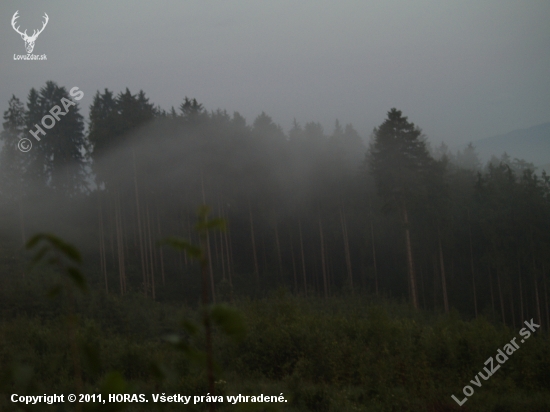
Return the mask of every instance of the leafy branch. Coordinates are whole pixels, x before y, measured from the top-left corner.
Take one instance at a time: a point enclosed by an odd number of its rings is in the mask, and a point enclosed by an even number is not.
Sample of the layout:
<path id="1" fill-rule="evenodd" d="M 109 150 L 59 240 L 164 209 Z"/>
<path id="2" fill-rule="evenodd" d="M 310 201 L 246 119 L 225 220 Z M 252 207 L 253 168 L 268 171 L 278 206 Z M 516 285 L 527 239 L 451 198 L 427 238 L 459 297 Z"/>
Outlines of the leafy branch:
<path id="1" fill-rule="evenodd" d="M 66 282 L 66 288 L 68 303 L 68 316 L 67 320 L 69 337 L 71 348 L 75 378 L 76 394 L 77 398 L 82 391 L 83 387 L 82 376 L 82 372 L 76 335 L 77 320 L 75 313 L 73 288 L 77 288 L 82 293 L 87 293 L 88 289 L 86 281 L 79 268 L 82 261 L 81 255 L 75 247 L 52 234 L 40 233 L 33 236 L 26 244 L 26 249 L 29 250 L 37 249 L 31 261 L 31 269 L 39 264 L 44 262 L 53 266 L 58 267 L 59 271 L 66 276 L 66 280 L 71 282 L 72 287 Z M 56 296 L 62 291 L 62 284 L 57 284 L 49 292 L 50 297 Z M 81 410 L 80 404 L 76 403 L 77 411 Z"/>
<path id="2" fill-rule="evenodd" d="M 208 219 L 210 207 L 203 205 L 198 208 L 197 222 L 194 228 L 199 236 L 199 245 L 193 244 L 187 240 L 175 237 L 168 238 L 160 242 L 161 245 L 168 245 L 177 250 L 185 252 L 193 260 L 197 260 L 200 264 L 202 287 L 202 325 L 204 329 L 206 344 L 206 353 L 199 352 L 178 336 L 172 336 L 166 339 L 193 360 L 206 360 L 207 375 L 209 391 L 211 395 L 215 394 L 214 368 L 212 342 L 212 323 L 216 324 L 226 335 L 239 340 L 243 338 L 245 334 L 244 323 L 240 314 L 237 310 L 221 304 L 209 306 L 210 300 L 208 284 L 208 277 L 209 261 L 208 250 L 209 232 L 213 230 L 226 230 L 226 221 L 220 218 Z M 196 335 L 199 329 L 196 325 L 186 319 L 182 324 L 185 331 L 191 336 Z M 209 411 L 215 411 L 216 404 L 210 402 Z"/>

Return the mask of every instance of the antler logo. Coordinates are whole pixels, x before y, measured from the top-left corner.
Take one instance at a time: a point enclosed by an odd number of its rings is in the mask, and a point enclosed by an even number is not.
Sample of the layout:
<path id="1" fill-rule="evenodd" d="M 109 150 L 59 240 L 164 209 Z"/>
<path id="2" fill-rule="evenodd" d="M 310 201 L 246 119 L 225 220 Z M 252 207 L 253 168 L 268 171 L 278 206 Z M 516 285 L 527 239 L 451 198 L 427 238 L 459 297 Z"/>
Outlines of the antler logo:
<path id="1" fill-rule="evenodd" d="M 45 20 L 43 26 L 40 30 L 34 30 L 32 36 L 27 36 L 26 29 L 23 33 L 19 30 L 19 26 L 17 27 L 15 26 L 16 20 L 19 16 L 18 15 L 18 11 L 16 11 L 12 18 L 11 24 L 14 30 L 21 35 L 22 38 L 25 42 L 25 47 L 28 54 L 32 53 L 36 40 L 39 34 L 43 31 L 47 24 L 49 20 L 49 18 L 47 14 L 44 15 Z"/>

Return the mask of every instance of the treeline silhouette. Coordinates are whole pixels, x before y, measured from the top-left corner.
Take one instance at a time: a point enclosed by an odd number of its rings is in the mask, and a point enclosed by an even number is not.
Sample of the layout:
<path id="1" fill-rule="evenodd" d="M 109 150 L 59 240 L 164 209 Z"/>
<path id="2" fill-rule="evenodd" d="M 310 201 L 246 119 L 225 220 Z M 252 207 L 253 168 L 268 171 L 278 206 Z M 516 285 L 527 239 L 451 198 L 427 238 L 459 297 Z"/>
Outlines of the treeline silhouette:
<path id="1" fill-rule="evenodd" d="M 473 146 L 453 154 L 443 145 L 432 150 L 420 130 L 396 109 L 390 109 L 386 120 L 374 130 L 368 147 L 351 125 L 342 126 L 338 121 L 328 135 L 318 123 L 295 124 L 287 134 L 263 111 L 250 126 L 238 112 L 207 111 L 198 101 L 186 97 L 178 109 L 164 110 L 151 103 L 144 93 L 97 91 L 89 112 L 89 124 L 86 129 L 77 103 L 37 142 L 28 133 L 69 92 L 51 81 L 39 90 L 30 89 L 26 105 L 13 95 L 4 116 L 0 165 L 2 282 L 4 287 L 26 280 L 23 245 L 32 233 L 50 231 L 72 241 L 84 252 L 89 284 L 110 294 L 141 293 L 153 299 L 198 303 L 200 286 L 195 266 L 185 255 L 158 247 L 158 241 L 172 235 L 193 240 L 193 219 L 200 203 L 210 205 L 213 216 L 227 220 L 229 230 L 208 236 L 210 290 L 213 301 L 230 300 L 235 295 L 259 297 L 282 286 L 305 297 L 354 294 L 379 295 L 409 300 L 414 307 L 448 312 L 452 307 L 473 318 L 483 314 L 515 327 L 530 318 L 550 329 L 547 282 L 550 265 L 550 182 L 546 173 L 536 174 L 533 165 L 504 155 L 482 167 Z M 30 138 L 33 148 L 25 154 L 17 146 L 21 138 Z"/>

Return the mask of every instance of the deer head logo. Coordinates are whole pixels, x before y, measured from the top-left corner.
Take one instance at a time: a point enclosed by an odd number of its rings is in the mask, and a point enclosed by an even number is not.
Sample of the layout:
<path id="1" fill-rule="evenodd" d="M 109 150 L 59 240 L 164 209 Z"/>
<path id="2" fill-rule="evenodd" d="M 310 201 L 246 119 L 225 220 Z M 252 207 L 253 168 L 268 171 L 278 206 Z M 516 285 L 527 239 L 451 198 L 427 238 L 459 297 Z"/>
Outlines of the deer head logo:
<path id="1" fill-rule="evenodd" d="M 43 26 L 40 30 L 34 30 L 32 36 L 27 36 L 26 29 L 23 33 L 19 30 L 19 26 L 15 27 L 16 21 L 18 17 L 18 10 L 17 12 L 13 15 L 11 23 L 14 30 L 21 35 L 22 38 L 25 42 L 25 47 L 28 54 L 32 53 L 36 40 L 39 34 L 43 31 L 47 24 L 49 20 L 49 18 L 47 14 L 44 15 L 45 20 Z"/>

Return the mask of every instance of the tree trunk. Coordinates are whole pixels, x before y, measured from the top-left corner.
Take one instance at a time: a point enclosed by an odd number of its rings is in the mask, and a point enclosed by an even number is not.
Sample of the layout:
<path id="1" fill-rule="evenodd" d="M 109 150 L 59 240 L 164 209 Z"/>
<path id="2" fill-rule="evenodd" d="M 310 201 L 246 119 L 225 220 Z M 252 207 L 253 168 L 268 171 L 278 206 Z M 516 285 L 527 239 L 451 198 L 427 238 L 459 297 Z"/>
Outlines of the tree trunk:
<path id="1" fill-rule="evenodd" d="M 533 277 L 534 277 L 535 297 L 536 310 L 537 316 L 538 324 L 541 324 L 542 320 L 540 304 L 538 286 L 538 281 L 537 276 L 535 271 Z"/>
<path id="2" fill-rule="evenodd" d="M 518 275 L 519 285 L 520 305 L 520 321 L 524 321 L 524 310 L 523 295 L 522 288 L 521 269 L 521 265 L 520 260 L 518 254 Z"/>
<path id="3" fill-rule="evenodd" d="M 256 243 L 255 239 L 254 230 L 253 220 L 250 202 L 249 203 L 249 211 L 250 227 L 251 235 L 252 247 L 254 263 L 254 270 L 256 281 L 258 291 L 258 293 L 260 288 L 259 275 L 259 269 L 257 256 Z"/>
<path id="4" fill-rule="evenodd" d="M 133 164 L 134 174 L 134 183 L 137 221 L 138 225 L 138 234 L 140 249 L 140 257 L 142 269 L 142 273 L 144 293 L 147 298 L 148 292 L 147 277 L 146 268 L 144 244 L 142 229 L 140 208 L 139 197 L 138 185 L 137 180 L 137 173 L 135 156 L 135 152 L 132 147 Z"/>
<path id="5" fill-rule="evenodd" d="M 493 288 L 491 270 L 490 272 L 490 267 L 488 267 L 489 278 L 490 286 L 490 293 L 492 306 L 493 314 L 496 310 L 495 308 L 494 297 Z"/>
<path id="6" fill-rule="evenodd" d="M 441 237 L 439 229 L 439 222 L 438 224 L 438 240 L 440 263 L 441 278 L 442 284 L 442 289 L 445 313 L 449 313 L 448 297 L 447 295 L 446 278 L 444 260 L 442 249 Z"/>
<path id="7" fill-rule="evenodd" d="M 306 271 L 305 258 L 303 245 L 303 241 L 301 225 L 301 221 L 299 221 L 299 227 L 300 243 L 301 253 L 302 263 L 302 267 L 304 286 L 304 290 L 305 296 L 307 299 L 307 284 Z"/>
<path id="8" fill-rule="evenodd" d="M 502 321 L 505 325 L 506 324 L 505 315 L 504 304 L 501 286 L 500 272 L 497 268 L 497 281 L 499 293 L 500 305 L 501 307 Z"/>
<path id="9" fill-rule="evenodd" d="M 262 250 L 263 266 L 264 270 L 263 274 L 265 275 L 266 271 L 267 269 L 268 271 L 267 258 L 265 240 L 265 234 L 262 233 L 260 237 L 262 245 Z"/>
<path id="10" fill-rule="evenodd" d="M 323 284 L 324 294 L 325 298 L 329 298 L 328 297 L 327 274 L 326 271 L 325 250 L 324 243 L 323 231 L 320 216 L 319 217 L 319 231 L 320 235 L 321 251 L 321 264 L 322 268 Z"/>
<path id="11" fill-rule="evenodd" d="M 216 264 L 216 268 L 219 272 L 220 262 L 220 253 L 222 253 L 223 254 L 223 251 L 220 252 L 220 246 L 218 242 L 218 237 L 221 237 L 221 232 L 219 233 L 215 232 L 213 235 L 214 242 L 214 251 L 215 257 L 211 263 L 214 270 L 214 261 Z M 222 273 L 222 279 L 225 280 L 225 270 L 223 270 Z M 223 255 L 222 256 L 222 261 L 223 259 Z"/>
<path id="12" fill-rule="evenodd" d="M 232 252 L 230 238 L 230 231 L 229 222 L 227 216 L 223 207 L 222 208 L 222 216 L 225 220 L 227 225 L 226 231 L 224 233 L 224 237 L 226 249 L 227 265 L 227 269 L 230 287 L 230 296 L 232 302 Z"/>
<path id="13" fill-rule="evenodd" d="M 22 204 L 22 200 L 20 199 L 19 198 L 18 205 L 19 219 L 21 236 L 22 240 L 23 247 L 25 247 L 26 243 L 25 222 Z M 26 273 L 23 265 L 22 274 L 23 279 L 26 279 Z"/>
<path id="14" fill-rule="evenodd" d="M 186 229 L 187 230 L 186 234 L 187 238 L 190 242 L 192 241 L 191 236 L 191 228 L 190 230 L 191 225 L 189 217 L 189 212 L 187 209 L 185 215 L 187 223 L 187 225 L 184 224 L 184 215 L 183 210 L 181 211 L 182 217 L 182 230 L 185 234 Z M 185 267 L 187 269 L 188 264 L 187 253 L 183 253 L 183 255 Z M 181 260 L 181 255 L 182 253 L 180 251 L 180 262 Z"/>
<path id="15" fill-rule="evenodd" d="M 543 279 L 543 283 L 545 298 L 546 319 L 547 327 L 547 332 L 550 332 L 550 315 L 548 297 L 547 286 L 547 282 L 544 264 L 543 265 L 542 269 Z"/>
<path id="16" fill-rule="evenodd" d="M 165 286 L 165 272 L 164 265 L 163 248 L 159 248 L 160 259 L 160 263 L 162 280 L 162 285 Z M 160 218 L 158 210 L 158 206 L 156 210 L 157 222 L 157 232 L 159 239 L 162 239 L 161 227 L 160 222 Z"/>
<path id="17" fill-rule="evenodd" d="M 225 266 L 223 260 L 223 245 L 221 241 L 221 232 L 216 232 L 213 234 L 214 242 L 214 249 L 216 266 L 218 271 L 220 270 L 220 265 L 222 268 L 222 280 L 225 280 Z"/>
<path id="18" fill-rule="evenodd" d="M 326 253 L 326 260 L 327 276 L 328 296 L 331 296 L 332 294 L 331 284 L 332 280 L 333 270 L 332 265 L 332 261 L 329 253 Z"/>
<path id="19" fill-rule="evenodd" d="M 478 316 L 477 299 L 476 287 L 475 278 L 475 272 L 473 256 L 473 250 L 472 239 L 470 219 L 470 214 L 468 209 L 468 223 L 469 235 L 470 257 L 470 265 L 472 277 L 473 294 L 474 302 L 474 308 L 475 314 L 476 320 Z"/>
<path id="20" fill-rule="evenodd" d="M 122 206 L 121 208 L 121 222 L 122 228 L 124 228 L 123 244 L 124 252 L 124 256 L 130 256 L 130 251 L 131 249 L 129 245 L 129 239 L 130 237 L 126 234 L 130 231 L 128 229 L 130 225 L 128 216 L 126 212 L 126 208 L 122 209 Z"/>
<path id="21" fill-rule="evenodd" d="M 211 320 L 208 308 L 209 303 L 208 288 L 208 280 L 209 253 L 207 259 L 202 259 L 201 264 L 202 296 L 202 301 L 203 323 L 205 330 L 207 365 L 207 377 L 209 389 L 209 393 L 213 396 L 215 392 L 214 376 L 213 353 Z M 208 241 L 207 236 L 201 234 L 200 238 L 201 248 L 205 253 L 208 246 Z M 215 403 L 209 403 L 209 411 L 215 411 Z"/>
<path id="22" fill-rule="evenodd" d="M 143 233 L 143 247 L 144 259 L 146 278 L 146 290 L 147 290 L 146 294 L 148 294 L 152 287 L 152 281 L 150 269 L 150 260 L 148 236 L 147 225 L 147 202 L 142 223 Z"/>
<path id="23" fill-rule="evenodd" d="M 370 224 L 371 230 L 372 250 L 373 260 L 374 271 L 375 281 L 375 291 L 377 297 L 379 293 L 378 284 L 377 262 L 376 256 L 376 252 L 374 235 L 372 219 L 371 220 Z"/>
<path id="24" fill-rule="evenodd" d="M 513 299 L 513 289 L 511 286 L 510 291 L 510 297 L 511 309 L 512 321 L 512 325 L 514 330 L 516 329 L 515 318 L 514 297 Z"/>
<path id="25" fill-rule="evenodd" d="M 226 279 L 226 263 L 225 256 L 226 252 L 224 249 L 224 232 L 220 231 L 219 234 L 220 252 L 221 256 L 222 276 L 223 281 L 227 280 Z M 219 199 L 218 200 L 218 217 L 223 220 L 223 216 Z"/>
<path id="26" fill-rule="evenodd" d="M 439 277 L 437 265 L 437 258 L 435 253 L 432 254 L 433 272 L 433 297 L 434 311 L 436 311 L 438 306 L 437 301 L 437 297 L 438 285 L 437 281 Z M 409 283 L 409 294 L 410 292 L 410 281 Z"/>
<path id="27" fill-rule="evenodd" d="M 155 262 L 152 243 L 152 234 L 151 227 L 149 210 L 148 203 L 146 203 L 146 220 L 147 222 L 146 235 L 148 239 L 149 256 L 150 266 L 150 273 L 152 292 L 152 296 L 153 300 L 156 300 L 156 294 L 155 275 L 154 270 Z"/>
<path id="28" fill-rule="evenodd" d="M 294 287 L 294 291 L 297 295 L 298 293 L 298 289 L 297 274 L 294 251 L 292 239 L 292 234 L 290 234 L 290 243 L 291 255 L 293 271 Z"/>
<path id="29" fill-rule="evenodd" d="M 278 264 L 279 274 L 279 278 L 282 284 L 284 283 L 283 274 L 282 264 L 282 260 L 280 244 L 278 231 L 277 222 L 274 223 L 275 233 L 276 246 L 277 252 Z"/>
<path id="30" fill-rule="evenodd" d="M 234 269 L 233 251 L 232 246 L 231 233 L 230 226 L 228 225 L 226 233 L 226 241 L 228 245 L 228 264 L 229 280 L 231 287 L 233 286 L 232 283 L 232 273 Z M 232 292 L 232 288 L 231 289 Z"/>
<path id="31" fill-rule="evenodd" d="M 423 268 L 424 267 L 420 266 L 421 288 L 422 292 L 422 302 L 423 308 L 425 311 L 426 307 L 426 300 L 424 284 Z"/>
<path id="32" fill-rule="evenodd" d="M 405 204 L 403 202 L 402 207 L 403 218 L 405 229 L 406 243 L 407 261 L 409 278 L 411 295 L 412 302 L 414 309 L 418 309 L 415 278 L 414 264 L 413 259 L 409 227 L 408 212 Z"/>
<path id="33" fill-rule="evenodd" d="M 76 334 L 77 325 L 76 324 L 77 320 L 75 313 L 75 302 L 72 290 L 68 283 L 68 279 L 66 279 L 65 286 L 67 292 L 68 322 L 67 331 L 72 354 L 76 392 L 77 400 L 82 392 L 83 386 L 82 372 L 80 360 L 80 356 Z M 78 401 L 75 410 L 79 412 L 82 410 Z"/>
<path id="34" fill-rule="evenodd" d="M 346 267 L 347 269 L 348 281 L 350 285 L 352 296 L 354 292 L 353 281 L 350 253 L 348 234 L 347 231 L 347 224 L 344 209 L 342 203 L 340 206 L 340 217 L 343 236 L 345 253 Z"/>
<path id="35" fill-rule="evenodd" d="M 115 259 L 116 226 L 116 222 L 113 215 L 117 216 L 116 215 L 116 204 L 115 200 L 116 194 L 116 190 L 107 195 L 107 200 L 108 205 L 107 209 L 109 210 L 112 202 L 112 209 L 114 213 L 107 213 L 108 220 L 109 236 L 111 255 L 113 264 L 113 268 L 116 268 Z"/>
<path id="36" fill-rule="evenodd" d="M 535 259 L 535 255 L 533 237 L 533 231 L 531 226 L 531 244 L 532 254 L 533 274 L 533 278 L 535 290 L 535 299 L 536 309 L 538 324 L 541 324 L 541 313 L 539 297 L 537 273 Z"/>
<path id="37" fill-rule="evenodd" d="M 208 257 L 209 262 L 208 267 L 210 275 L 210 279 L 212 299 L 213 303 L 217 302 L 216 301 L 215 292 L 215 285 L 213 272 L 212 257 L 211 250 L 209 233 L 207 231 L 206 236 L 206 250 Z M 203 205 L 207 206 L 206 205 L 205 194 L 205 190 L 203 177 L 202 168 L 200 172 L 201 176 L 201 185 Z"/>
<path id="38" fill-rule="evenodd" d="M 214 304 L 216 303 L 215 286 L 213 270 L 212 264 L 209 264 L 210 280 L 211 287 L 212 301 Z M 209 262 L 212 262 L 211 248 L 210 246 L 209 233 L 207 232 L 206 236 L 206 240 L 207 250 Z"/>
<path id="39" fill-rule="evenodd" d="M 317 260 L 313 258 L 313 262 L 312 275 L 310 281 L 310 290 L 313 290 L 313 295 L 316 296 L 317 294 L 321 295 L 319 283 L 319 278 L 315 275 L 320 273 L 320 272 L 317 266 Z"/>
<path id="40" fill-rule="evenodd" d="M 123 233 L 122 226 L 121 212 L 119 195 L 118 190 L 115 194 L 115 214 L 116 236 L 118 256 L 118 260 L 119 276 L 121 295 L 125 295 L 126 290 L 125 271 L 124 262 Z"/>
<path id="41" fill-rule="evenodd" d="M 106 266 L 106 255 L 104 235 L 104 231 L 103 216 L 101 198 L 101 193 L 98 189 L 98 202 L 99 236 L 99 241 L 100 263 L 100 271 L 104 278 L 105 285 L 105 289 L 107 294 L 109 293 L 107 273 Z"/>

